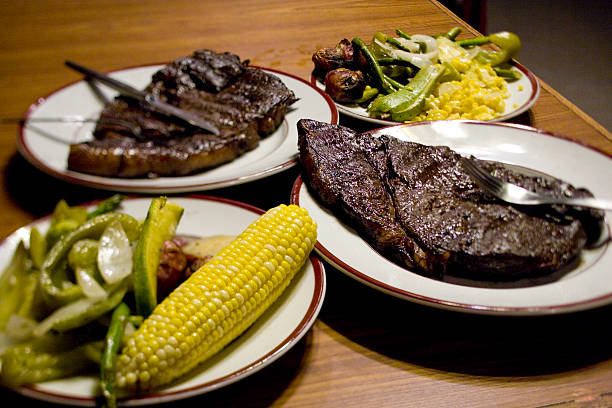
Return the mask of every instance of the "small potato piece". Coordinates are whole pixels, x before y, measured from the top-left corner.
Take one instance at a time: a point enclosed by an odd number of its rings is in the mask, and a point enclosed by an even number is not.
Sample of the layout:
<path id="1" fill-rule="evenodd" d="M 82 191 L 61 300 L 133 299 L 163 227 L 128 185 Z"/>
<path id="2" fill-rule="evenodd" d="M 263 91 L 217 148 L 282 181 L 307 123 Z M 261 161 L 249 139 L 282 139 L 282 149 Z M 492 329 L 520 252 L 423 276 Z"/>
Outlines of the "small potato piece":
<path id="1" fill-rule="evenodd" d="M 216 235 L 197 239 L 188 243 L 182 248 L 183 252 L 186 255 L 191 258 L 206 258 L 214 255 L 236 238 L 236 236 L 230 235 Z"/>

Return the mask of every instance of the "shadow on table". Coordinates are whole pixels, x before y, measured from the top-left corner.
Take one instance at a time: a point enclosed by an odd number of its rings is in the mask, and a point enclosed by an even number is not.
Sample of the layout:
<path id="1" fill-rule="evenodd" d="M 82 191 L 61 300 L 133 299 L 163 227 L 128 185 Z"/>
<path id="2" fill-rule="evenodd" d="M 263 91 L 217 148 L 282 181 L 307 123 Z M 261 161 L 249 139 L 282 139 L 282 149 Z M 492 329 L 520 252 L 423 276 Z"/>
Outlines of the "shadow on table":
<path id="1" fill-rule="evenodd" d="M 387 295 L 358 282 L 326 264 L 328 287 L 324 304 L 319 319 L 348 340 L 348 347 L 353 342 L 372 351 L 372 358 L 382 355 L 381 361 L 391 358 L 435 370 L 475 375 L 498 376 L 530 376 L 552 374 L 577 369 L 612 358 L 612 328 L 608 322 L 612 310 L 610 306 L 582 312 L 552 316 L 513 317 L 476 315 L 443 310 L 417 304 Z"/>
<path id="2" fill-rule="evenodd" d="M 64 199 L 71 205 L 83 204 L 94 200 L 106 198 L 112 195 L 113 191 L 101 190 L 69 183 L 51 176 L 37 169 L 28 162 L 19 154 L 15 154 L 10 160 L 4 172 L 7 195 L 20 207 L 37 218 L 50 214 L 59 200 Z M 259 180 L 244 184 L 206 191 L 170 194 L 167 196 L 174 196 L 186 194 L 200 194 L 226 198 L 247 203 L 263 209 L 268 209 L 279 204 L 289 202 L 291 188 L 299 172 L 299 167 L 295 166 L 281 172 Z M 134 195 L 131 193 L 124 193 L 128 195 Z"/>

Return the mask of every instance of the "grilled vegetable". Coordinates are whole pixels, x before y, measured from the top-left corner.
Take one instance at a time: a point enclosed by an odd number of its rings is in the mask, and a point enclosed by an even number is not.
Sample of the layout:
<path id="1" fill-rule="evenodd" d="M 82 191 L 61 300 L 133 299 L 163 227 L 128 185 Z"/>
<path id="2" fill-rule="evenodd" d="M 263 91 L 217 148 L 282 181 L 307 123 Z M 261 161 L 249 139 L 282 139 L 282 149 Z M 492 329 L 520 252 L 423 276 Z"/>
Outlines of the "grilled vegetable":
<path id="1" fill-rule="evenodd" d="M 96 341 L 84 342 L 82 335 L 69 334 L 65 335 L 56 335 L 48 334 L 48 335 L 10 347 L 0 355 L 0 383 L 14 387 L 22 385 L 63 378 L 81 372 L 95 363 L 90 359 L 91 352 L 90 348 L 95 346 Z"/>
<path id="2" fill-rule="evenodd" d="M 52 307 L 63 306 L 84 296 L 80 286 L 68 278 L 67 264 L 66 259 L 73 245 L 83 239 L 99 239 L 109 224 L 116 220 L 120 222 L 130 241 L 134 241 L 139 234 L 139 223 L 134 217 L 120 213 L 106 213 L 93 218 L 83 223 L 67 234 L 63 235 L 51 249 L 46 257 L 41 269 L 39 279 L 45 300 Z"/>
<path id="3" fill-rule="evenodd" d="M 293 205 L 281 205 L 270 210 L 253 223 L 232 242 L 189 278 L 156 307 L 140 328 L 129 338 L 118 360 L 117 386 L 125 388 L 146 390 L 163 385 L 184 374 L 217 352 L 247 329 L 278 297 L 288 285 L 295 274 L 304 264 L 316 241 L 316 225 L 304 209 Z"/>
<path id="4" fill-rule="evenodd" d="M 375 115 L 383 117 L 390 117 L 395 121 L 404 121 L 409 120 L 420 112 L 424 106 L 425 100 L 431 93 L 434 87 L 446 69 L 442 64 L 434 64 L 420 70 L 407 86 L 391 94 L 377 97 L 368 107 L 368 112 Z"/>
<path id="5" fill-rule="evenodd" d="M 503 31 L 505 32 L 494 33 L 487 36 L 476 37 L 471 39 L 456 41 L 457 44 L 466 47 L 491 43 L 499 47 L 499 51 L 480 50 L 475 57 L 475 60 L 482 64 L 489 64 L 492 66 L 497 66 L 509 61 L 517 55 L 521 48 L 521 42 L 519 37 L 514 33 Z"/>
<path id="6" fill-rule="evenodd" d="M 353 46 L 357 49 L 367 61 L 369 65 L 370 70 L 370 74 L 372 77 L 376 86 L 376 88 L 387 93 L 391 93 L 395 91 L 395 90 L 388 82 L 385 78 L 380 65 L 378 63 L 376 58 L 369 49 L 367 45 L 360 38 L 356 37 L 352 41 Z"/>
<path id="7" fill-rule="evenodd" d="M 23 301 L 24 291 L 28 285 L 27 282 L 30 275 L 27 266 L 27 251 L 23 242 L 19 242 L 16 250 L 9 264 L 0 276 L 0 298 L 2 301 L 2 306 L 0 309 L 0 331 L 4 330 L 7 323 L 12 314 L 18 313 L 20 306 Z"/>
<path id="8" fill-rule="evenodd" d="M 137 313 L 146 318 L 157 304 L 157 269 L 159 264 L 161 248 L 165 241 L 173 238 L 178 224 L 183 212 L 183 208 L 172 202 L 168 202 L 166 197 L 161 197 L 152 200 L 137 245 L 134 256 L 134 264 L 133 281 Z"/>
<path id="9" fill-rule="evenodd" d="M 327 73 L 325 77 L 325 92 L 334 100 L 338 102 L 346 102 L 350 103 L 362 97 L 366 86 L 366 81 L 362 72 L 350 70 L 346 68 L 338 68 Z"/>
<path id="10" fill-rule="evenodd" d="M 90 219 L 102 214 L 106 213 L 111 212 L 118 208 L 123 200 L 124 200 L 125 196 L 120 194 L 116 194 L 101 202 L 100 202 L 94 210 L 87 214 L 87 219 Z"/>
<path id="11" fill-rule="evenodd" d="M 125 327 L 130 315 L 130 308 L 123 302 L 117 306 L 113 312 L 107 334 L 105 340 L 105 346 L 100 364 L 100 385 L 102 390 L 102 394 L 105 401 L 105 406 L 109 408 L 116 406 L 116 396 L 114 390 L 114 384 L 115 380 L 117 355 L 119 351 L 125 330 Z"/>

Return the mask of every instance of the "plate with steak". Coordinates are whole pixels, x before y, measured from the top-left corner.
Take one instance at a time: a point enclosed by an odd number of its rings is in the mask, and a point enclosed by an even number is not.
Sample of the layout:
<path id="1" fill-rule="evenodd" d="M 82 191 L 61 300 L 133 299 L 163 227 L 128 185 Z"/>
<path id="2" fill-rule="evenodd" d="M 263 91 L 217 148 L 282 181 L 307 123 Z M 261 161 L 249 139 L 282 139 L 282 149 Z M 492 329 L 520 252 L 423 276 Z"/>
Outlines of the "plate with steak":
<path id="1" fill-rule="evenodd" d="M 252 65 L 229 52 L 218 53 L 208 50 L 199 50 L 188 56 L 179 58 L 169 64 L 134 67 L 108 73 L 113 77 L 144 91 L 155 98 L 201 117 L 220 129 L 217 135 L 183 122 L 100 85 L 92 86 L 88 81 L 79 81 L 62 88 L 39 100 L 30 107 L 19 130 L 18 147 L 22 155 L 37 168 L 62 180 L 91 187 L 116 191 L 144 193 L 170 193 L 205 190 L 244 183 L 274 174 L 295 165 L 297 161 L 297 121 L 304 116 L 330 123 L 337 123 L 337 109 L 329 97 L 306 81 L 286 73 Z"/>
<path id="2" fill-rule="evenodd" d="M 298 124 L 300 159 L 304 169 L 293 186 L 291 201 L 306 208 L 319 225 L 317 252 L 338 269 L 371 287 L 401 298 L 437 307 L 473 313 L 526 315 L 576 311 L 612 302 L 612 282 L 609 278 L 612 255 L 609 245 L 610 221 L 602 211 L 563 206 L 516 206 L 505 203 L 484 192 L 463 169 L 460 163 L 461 156 L 472 156 L 485 168 L 497 176 L 529 189 L 552 195 L 564 195 L 612 197 L 612 189 L 608 180 L 612 170 L 612 160 L 607 155 L 557 136 L 524 126 L 470 121 L 446 121 L 408 124 L 359 133 L 345 127 L 302 119 Z"/>

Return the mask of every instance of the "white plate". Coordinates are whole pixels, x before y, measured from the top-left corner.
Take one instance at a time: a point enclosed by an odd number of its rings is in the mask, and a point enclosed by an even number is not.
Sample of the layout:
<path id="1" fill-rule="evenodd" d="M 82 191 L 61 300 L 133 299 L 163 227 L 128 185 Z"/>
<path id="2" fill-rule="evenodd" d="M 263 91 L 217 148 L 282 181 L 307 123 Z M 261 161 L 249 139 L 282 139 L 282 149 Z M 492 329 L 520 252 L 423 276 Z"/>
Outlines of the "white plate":
<path id="1" fill-rule="evenodd" d="M 319 235 L 315 250 L 334 266 L 354 278 L 374 288 L 401 298 L 436 307 L 472 313 L 519 315 L 549 314 L 581 310 L 612 303 L 612 280 L 609 275 L 612 268 L 612 251 L 609 243 L 598 249 L 583 251 L 579 264 L 558 280 L 551 283 L 513 288 L 482 288 L 449 283 L 427 278 L 400 267 L 381 256 L 352 230 L 336 218 L 331 212 L 319 205 L 309 193 L 299 177 L 293 188 L 291 201 L 307 209 L 318 225 Z M 612 160 L 607 156 L 582 145 L 526 126 L 502 124 L 489 124 L 471 121 L 442 121 L 416 123 L 375 130 L 374 134 L 388 134 L 402 139 L 429 145 L 445 145 L 464 155 L 471 154 L 481 159 L 494 160 L 537 170 L 563 179 L 574 185 L 588 188 L 597 197 L 612 198 L 610 179 L 612 172 Z M 610 233 L 609 212 L 606 219 L 606 234 Z"/>
<path id="2" fill-rule="evenodd" d="M 529 70 L 515 61 L 512 61 L 512 69 L 522 73 L 520 80 L 506 83 L 510 94 L 509 98 L 505 100 L 506 105 L 505 110 L 502 115 L 491 120 L 484 122 L 489 123 L 504 121 L 517 116 L 526 111 L 534 104 L 538 97 L 540 92 L 540 85 L 535 75 Z M 335 102 L 336 106 L 340 112 L 352 117 L 374 123 L 385 125 L 395 125 L 399 122 L 370 117 L 366 109 L 358 105 L 353 105 L 343 104 Z M 311 83 L 324 91 L 326 87 L 312 75 L 311 78 Z"/>
<path id="3" fill-rule="evenodd" d="M 322 263 L 316 257 L 312 257 L 278 300 L 241 336 L 218 354 L 184 378 L 169 387 L 158 390 L 153 394 L 124 399 L 119 402 L 123 405 L 145 405 L 182 399 L 217 389 L 242 379 L 267 366 L 285 353 L 299 341 L 314 323 L 322 305 L 326 287 L 325 275 Z M 229 200 L 203 196 L 189 196 L 170 198 L 185 209 L 177 233 L 195 236 L 222 234 L 239 234 L 263 212 L 255 207 Z M 18 393 L 41 400 L 68 405 L 95 406 L 94 395 L 98 394 L 96 377 L 80 376 L 14 389 Z M 45 232 L 49 223 L 49 216 L 19 229 L 0 244 L 0 272 L 5 269 L 20 239 L 28 243 L 29 231 L 34 226 Z M 135 198 L 124 201 L 121 211 L 131 214 L 140 219 L 145 217 L 150 202 L 150 198 Z"/>
<path id="4" fill-rule="evenodd" d="M 123 179 L 90 175 L 66 169 L 70 144 L 92 139 L 93 123 L 38 123 L 30 122 L 20 128 L 18 136 L 18 147 L 21 154 L 32 164 L 42 171 L 65 181 L 91 187 L 116 191 L 143 193 L 171 193 L 206 190 L 244 183 L 275 174 L 296 164 L 297 144 L 297 133 L 296 122 L 302 118 L 310 118 L 329 123 L 337 123 L 338 116 L 336 107 L 327 95 L 300 78 L 274 70 L 260 68 L 279 77 L 295 94 L 299 99 L 291 108 L 280 127 L 272 134 L 261 141 L 257 148 L 224 165 L 193 175 L 181 177 L 163 177 L 152 179 Z M 68 116 L 95 119 L 104 105 L 85 81 L 79 81 L 56 91 L 32 105 L 24 119 L 49 118 Z M 152 74 L 163 66 L 153 65 L 116 71 L 109 74 L 139 89 L 143 88 L 150 82 Z M 101 86 L 99 86 L 107 98 L 113 98 L 117 93 Z"/>

